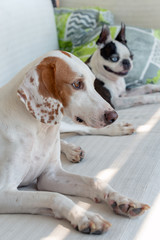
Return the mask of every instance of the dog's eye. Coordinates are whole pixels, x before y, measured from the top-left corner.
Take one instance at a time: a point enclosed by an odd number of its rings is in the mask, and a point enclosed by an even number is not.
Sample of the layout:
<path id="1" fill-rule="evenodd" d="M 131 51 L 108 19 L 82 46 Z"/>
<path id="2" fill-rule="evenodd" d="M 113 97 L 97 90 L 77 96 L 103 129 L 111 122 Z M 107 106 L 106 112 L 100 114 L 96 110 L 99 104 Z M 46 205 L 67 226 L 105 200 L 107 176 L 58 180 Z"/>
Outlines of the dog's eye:
<path id="1" fill-rule="evenodd" d="M 112 55 L 110 58 L 111 61 L 114 62 L 118 62 L 119 60 L 119 56 L 115 55 Z"/>
<path id="2" fill-rule="evenodd" d="M 82 89 L 83 89 L 84 85 L 84 83 L 83 82 L 78 80 L 78 81 L 73 82 L 72 84 L 73 88 L 77 90 Z"/>

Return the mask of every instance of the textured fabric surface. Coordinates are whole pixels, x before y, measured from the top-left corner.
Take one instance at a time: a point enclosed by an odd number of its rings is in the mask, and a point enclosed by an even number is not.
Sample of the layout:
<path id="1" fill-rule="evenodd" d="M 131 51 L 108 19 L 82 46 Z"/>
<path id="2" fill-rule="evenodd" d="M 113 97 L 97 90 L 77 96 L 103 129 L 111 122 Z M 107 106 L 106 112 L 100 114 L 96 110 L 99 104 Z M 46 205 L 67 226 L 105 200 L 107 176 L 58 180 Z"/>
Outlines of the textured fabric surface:
<path id="1" fill-rule="evenodd" d="M 0 43 L 0 87 L 9 81 L 18 72 L 26 65 L 33 60 L 47 52 L 58 48 L 57 33 L 55 24 L 53 8 L 52 4 L 50 0 L 26 0 L 2 0 L 0 3 L 0 34 L 1 32 Z"/>
<path id="2" fill-rule="evenodd" d="M 77 136 L 67 137 L 68 141 L 81 146 L 86 152 L 85 160 L 78 164 L 74 164 L 67 161 L 64 155 L 62 155 L 62 163 L 64 168 L 74 173 L 90 176 L 95 176 L 103 178 L 107 181 L 118 191 L 128 196 L 133 199 L 149 204 L 151 208 L 148 212 L 136 219 L 130 219 L 115 215 L 104 203 L 97 204 L 88 199 L 84 198 L 67 196 L 75 202 L 86 209 L 100 213 L 106 219 L 111 222 L 112 226 L 108 232 L 100 236 L 90 236 L 79 233 L 73 229 L 67 221 L 63 220 L 57 220 L 51 217 L 24 214 L 0 215 L 0 239 L 7 240 L 70 240 L 123 240 L 148 240 L 152 239 L 156 240 L 160 240 L 159 226 L 160 204 L 160 141 L 160 105 L 154 105 L 147 105 L 119 111 L 119 117 L 118 121 L 130 122 L 137 128 L 137 132 L 130 136 L 109 137 L 105 136 Z"/>
<path id="3" fill-rule="evenodd" d="M 160 29 L 159 12 L 160 14 L 160 1 L 158 0 L 140 0 L 142 1 L 136 0 L 132 1 L 126 0 L 106 0 L 108 1 L 102 0 L 83 0 L 79 1 L 71 0 L 60 0 L 60 7 L 73 7 L 77 8 L 84 7 L 93 7 L 98 6 L 102 8 L 106 8 L 110 10 L 114 15 L 117 23 L 124 22 L 128 25 L 135 26 L 139 27 L 154 28 Z"/>

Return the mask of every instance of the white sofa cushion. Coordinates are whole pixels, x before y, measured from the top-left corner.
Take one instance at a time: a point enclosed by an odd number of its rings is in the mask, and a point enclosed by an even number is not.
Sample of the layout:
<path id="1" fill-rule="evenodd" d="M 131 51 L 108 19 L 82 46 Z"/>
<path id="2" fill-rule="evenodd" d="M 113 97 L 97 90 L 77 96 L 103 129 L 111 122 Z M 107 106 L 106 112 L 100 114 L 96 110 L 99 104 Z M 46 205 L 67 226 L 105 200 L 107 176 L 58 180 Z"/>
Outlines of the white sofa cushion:
<path id="1" fill-rule="evenodd" d="M 6 0 L 4 1 L 0 1 L 0 14 L 1 18 L 0 25 L 0 31 L 1 35 L 0 40 L 0 87 L 6 83 L 22 68 L 27 64 L 36 58 L 51 50 L 59 48 L 58 47 L 57 35 L 54 17 L 54 10 L 52 4 L 50 0 L 10 0 Z"/>

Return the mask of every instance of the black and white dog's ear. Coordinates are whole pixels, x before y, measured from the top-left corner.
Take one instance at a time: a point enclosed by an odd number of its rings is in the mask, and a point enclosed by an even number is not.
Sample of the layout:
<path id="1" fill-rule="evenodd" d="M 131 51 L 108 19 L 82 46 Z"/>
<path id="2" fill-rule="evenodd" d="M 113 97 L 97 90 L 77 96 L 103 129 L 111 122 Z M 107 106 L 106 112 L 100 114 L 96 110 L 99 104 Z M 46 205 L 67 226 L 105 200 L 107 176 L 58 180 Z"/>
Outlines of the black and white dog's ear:
<path id="1" fill-rule="evenodd" d="M 98 39 L 96 43 L 98 46 L 103 47 L 104 47 L 104 46 L 106 43 L 111 41 L 112 40 L 111 37 L 109 27 L 107 25 L 103 25 L 102 30 Z"/>
<path id="2" fill-rule="evenodd" d="M 125 24 L 123 23 L 121 23 L 121 27 L 120 31 L 115 39 L 116 40 L 120 42 L 125 45 L 127 44 L 126 35 L 125 31 L 126 33 L 125 29 L 126 30 Z"/>

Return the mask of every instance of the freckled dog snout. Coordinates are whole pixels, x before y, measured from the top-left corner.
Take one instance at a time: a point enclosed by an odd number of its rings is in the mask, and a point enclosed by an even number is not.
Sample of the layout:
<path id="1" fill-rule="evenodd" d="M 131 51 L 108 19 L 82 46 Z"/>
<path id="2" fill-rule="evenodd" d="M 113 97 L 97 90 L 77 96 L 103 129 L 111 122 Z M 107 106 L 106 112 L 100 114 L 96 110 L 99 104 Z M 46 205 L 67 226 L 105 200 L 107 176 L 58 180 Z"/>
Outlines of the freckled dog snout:
<path id="1" fill-rule="evenodd" d="M 114 111 L 106 111 L 104 115 L 105 120 L 107 124 L 111 124 L 118 118 L 118 114 Z"/>

